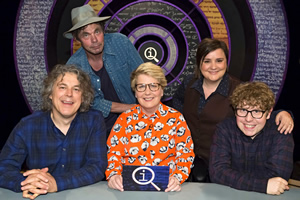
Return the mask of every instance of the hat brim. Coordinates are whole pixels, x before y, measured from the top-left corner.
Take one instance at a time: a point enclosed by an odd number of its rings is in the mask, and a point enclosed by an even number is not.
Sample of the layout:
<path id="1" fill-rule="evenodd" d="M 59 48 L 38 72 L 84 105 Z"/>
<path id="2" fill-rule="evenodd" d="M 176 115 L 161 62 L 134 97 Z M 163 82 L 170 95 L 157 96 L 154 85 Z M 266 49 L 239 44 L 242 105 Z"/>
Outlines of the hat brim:
<path id="1" fill-rule="evenodd" d="M 99 22 L 104 21 L 102 22 L 106 21 L 112 17 L 110 16 L 106 16 L 104 17 L 93 17 L 86 19 L 88 20 L 81 21 L 76 24 L 70 29 L 67 31 L 63 33 L 63 36 L 68 39 L 72 39 L 73 37 L 72 32 L 76 30 L 77 29 L 92 23 Z"/>

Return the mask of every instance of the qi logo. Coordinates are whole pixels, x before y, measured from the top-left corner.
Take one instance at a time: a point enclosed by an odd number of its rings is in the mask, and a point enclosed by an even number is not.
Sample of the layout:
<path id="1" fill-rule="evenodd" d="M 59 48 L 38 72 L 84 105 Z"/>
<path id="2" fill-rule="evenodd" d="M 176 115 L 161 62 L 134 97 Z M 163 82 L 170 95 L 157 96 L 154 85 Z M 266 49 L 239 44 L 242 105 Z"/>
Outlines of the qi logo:
<path id="1" fill-rule="evenodd" d="M 145 58 L 149 60 L 153 60 L 157 63 L 160 61 L 155 57 L 157 57 L 157 53 L 156 49 L 152 47 L 149 47 L 145 49 L 144 54 Z"/>
<path id="2" fill-rule="evenodd" d="M 136 183 L 140 185 L 146 185 L 150 184 L 154 187 L 159 191 L 161 190 L 157 185 L 153 183 L 154 177 L 155 179 L 155 174 L 153 170 L 151 168 L 147 167 L 139 167 L 135 169 L 132 174 L 132 178 L 134 181 Z"/>

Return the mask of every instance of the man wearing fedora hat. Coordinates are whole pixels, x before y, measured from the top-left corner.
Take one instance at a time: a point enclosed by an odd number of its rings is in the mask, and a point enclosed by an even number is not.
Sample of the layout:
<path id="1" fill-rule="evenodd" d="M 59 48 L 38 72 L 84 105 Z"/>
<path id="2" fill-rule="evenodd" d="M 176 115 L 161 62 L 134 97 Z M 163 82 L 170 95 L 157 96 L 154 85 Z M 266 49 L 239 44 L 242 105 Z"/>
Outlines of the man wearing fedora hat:
<path id="1" fill-rule="evenodd" d="M 92 84 L 95 91 L 95 97 L 91 108 L 93 108 L 101 111 L 104 115 L 107 128 L 107 136 L 119 115 L 119 114 L 131 108 L 136 102 L 134 95 L 131 90 L 130 85 L 130 73 L 134 70 L 143 62 L 139 54 L 134 46 L 126 36 L 120 33 L 104 33 L 104 23 L 111 18 L 110 16 L 100 17 L 96 14 L 91 6 L 87 4 L 83 6 L 74 8 L 71 13 L 72 23 L 73 27 L 62 35 L 67 38 L 76 40 L 81 43 L 81 47 L 70 58 L 67 63 L 76 65 L 83 70 L 88 73 L 91 78 Z"/>

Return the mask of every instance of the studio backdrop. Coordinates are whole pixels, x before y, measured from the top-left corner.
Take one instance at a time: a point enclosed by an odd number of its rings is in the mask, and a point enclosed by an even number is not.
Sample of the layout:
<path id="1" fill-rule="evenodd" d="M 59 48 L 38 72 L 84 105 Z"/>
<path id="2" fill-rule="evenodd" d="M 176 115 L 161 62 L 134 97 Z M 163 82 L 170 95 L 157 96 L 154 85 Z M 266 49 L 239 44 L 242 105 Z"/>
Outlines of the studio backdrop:
<path id="1" fill-rule="evenodd" d="M 43 79 L 55 64 L 59 63 L 64 64 L 73 53 L 81 46 L 72 40 L 65 39 L 62 34 L 71 27 L 71 9 L 89 3 L 100 16 L 112 16 L 105 26 L 105 33 L 118 32 L 125 34 L 134 45 L 145 62 L 152 62 L 162 67 L 169 83 L 164 92 L 163 102 L 170 100 L 177 88 L 187 75 L 194 73 L 196 49 L 201 40 L 207 37 L 223 40 L 229 46 L 229 73 L 244 81 L 257 80 L 266 82 L 272 89 L 278 98 L 282 89 L 288 65 L 289 49 L 289 39 L 287 23 L 282 0 L 151 0 L 40 0 L 21 0 L 15 25 L 14 48 L 15 65 L 19 79 L 19 83 L 28 106 L 31 111 L 39 109 L 41 100 L 40 93 Z"/>

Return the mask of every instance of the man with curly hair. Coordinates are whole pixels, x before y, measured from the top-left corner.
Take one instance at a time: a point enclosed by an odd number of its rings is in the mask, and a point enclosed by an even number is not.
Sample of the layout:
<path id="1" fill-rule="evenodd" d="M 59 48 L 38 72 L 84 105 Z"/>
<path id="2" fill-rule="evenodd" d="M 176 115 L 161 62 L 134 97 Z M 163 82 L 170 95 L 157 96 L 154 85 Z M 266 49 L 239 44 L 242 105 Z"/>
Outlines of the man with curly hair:
<path id="1" fill-rule="evenodd" d="M 1 152 L 0 157 L 0 187 L 6 188 L 16 192 L 23 192 L 23 197 L 33 199 L 42 194 L 60 191 L 67 189 L 75 188 L 94 183 L 103 179 L 105 170 L 107 165 L 106 142 L 106 130 L 103 116 L 101 112 L 94 110 L 89 110 L 93 97 L 93 90 L 89 76 L 84 72 L 73 65 L 57 65 L 49 74 L 44 81 L 42 96 L 43 98 L 43 111 L 37 111 L 21 120 L 13 130 Z M 24 162 L 28 170 L 20 174 Z"/>
<path id="2" fill-rule="evenodd" d="M 260 192 L 275 195 L 279 195 L 289 188 L 287 182 L 291 174 L 293 166 L 293 150 L 294 144 L 292 135 L 287 135 L 279 134 L 273 119 L 269 119 L 275 103 L 275 98 L 273 93 L 269 87 L 263 82 L 249 82 L 240 85 L 235 89 L 231 97 L 231 102 L 235 112 L 235 117 L 228 119 L 217 125 L 217 128 L 213 140 L 210 157 L 209 169 L 211 181 L 217 183 L 229 186 L 236 189 Z"/>

